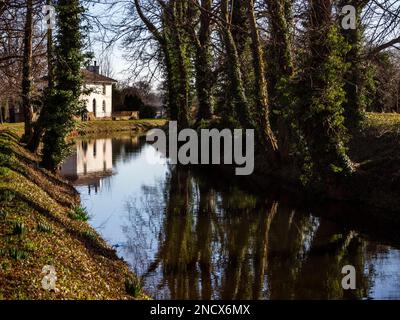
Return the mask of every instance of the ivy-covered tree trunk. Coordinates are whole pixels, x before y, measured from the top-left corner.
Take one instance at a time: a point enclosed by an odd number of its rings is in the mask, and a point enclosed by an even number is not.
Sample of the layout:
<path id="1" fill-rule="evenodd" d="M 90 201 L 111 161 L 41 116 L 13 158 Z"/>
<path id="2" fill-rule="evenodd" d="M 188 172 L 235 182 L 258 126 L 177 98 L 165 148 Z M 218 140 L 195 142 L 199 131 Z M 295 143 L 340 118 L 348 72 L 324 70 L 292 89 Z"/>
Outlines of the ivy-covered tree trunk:
<path id="1" fill-rule="evenodd" d="M 270 24 L 269 32 L 270 34 L 270 41 L 268 61 L 269 62 L 268 77 L 271 96 L 274 100 L 279 100 L 280 90 L 279 83 L 290 77 L 293 72 L 293 62 L 291 36 L 292 10 L 293 0 L 265 0 Z M 278 102 L 275 103 L 278 110 L 281 107 Z"/>
<path id="2" fill-rule="evenodd" d="M 211 55 L 210 51 L 211 43 L 211 20 L 212 0 L 201 0 L 200 25 L 198 33 L 194 40 L 195 42 L 196 53 L 195 58 L 196 86 L 199 108 L 197 119 L 198 121 L 211 119 L 213 111 L 212 90 L 212 82 Z"/>
<path id="3" fill-rule="evenodd" d="M 228 62 L 226 66 L 227 68 L 227 74 L 229 78 L 230 84 L 229 90 L 232 101 L 234 111 L 241 125 L 246 128 L 253 128 L 254 126 L 251 120 L 249 106 L 247 99 L 243 82 L 242 73 L 240 68 L 241 64 L 236 45 L 231 29 L 230 17 L 229 2 L 228 0 L 221 0 L 220 4 L 223 24 L 222 29 L 223 39 Z"/>
<path id="4" fill-rule="evenodd" d="M 344 37 L 349 48 L 349 50 L 345 58 L 345 60 L 349 67 L 345 75 L 345 86 L 344 88 L 346 93 L 345 116 L 345 125 L 349 130 L 361 128 L 360 127 L 363 120 L 366 107 L 365 90 L 365 70 L 362 59 L 363 33 L 364 29 L 361 20 L 361 15 L 364 7 L 368 4 L 368 0 L 339 0 L 339 10 L 346 5 L 352 5 L 356 10 L 356 29 L 347 29 L 341 28 L 341 32 Z"/>
<path id="5" fill-rule="evenodd" d="M 39 117 L 33 127 L 33 131 L 30 137 L 28 142 L 27 147 L 32 153 L 37 153 L 40 143 L 45 131 L 44 125 L 47 111 L 46 106 L 46 96 L 51 93 L 54 87 L 54 70 L 53 63 L 54 65 L 53 38 L 53 32 L 51 28 L 48 28 L 47 33 L 47 68 L 48 86 L 46 89 L 42 98 L 44 102 L 40 111 Z M 52 5 L 52 0 L 46 0 L 46 5 Z"/>
<path id="6" fill-rule="evenodd" d="M 254 74 L 251 43 L 250 26 L 248 12 L 248 5 L 247 1 L 238 1 L 230 1 L 230 14 L 229 12 L 230 20 L 230 29 L 236 47 L 236 51 L 239 58 L 241 75 L 244 90 L 249 106 L 250 117 L 256 107 L 256 102 L 254 98 L 255 92 Z M 232 62 L 227 61 L 228 65 Z M 231 104 L 233 102 L 228 100 Z"/>
<path id="7" fill-rule="evenodd" d="M 190 91 L 190 50 L 188 42 L 188 34 L 184 26 L 188 24 L 187 18 L 188 16 L 188 2 L 183 0 L 174 0 L 169 2 L 167 7 L 164 8 L 166 19 L 164 33 L 166 37 L 166 55 L 171 63 L 169 70 L 170 74 L 168 77 L 172 79 L 172 85 L 175 87 L 174 90 L 175 97 L 172 97 L 176 103 L 176 108 L 178 125 L 183 128 L 189 126 Z"/>
<path id="8" fill-rule="evenodd" d="M 33 29 L 33 0 L 27 0 L 26 5 L 26 17 L 24 33 L 24 45 L 23 64 L 22 87 L 22 100 L 24 119 L 24 131 L 24 139 L 27 140 L 31 136 L 32 132 L 33 105 L 32 104 L 32 51 Z"/>
<path id="9" fill-rule="evenodd" d="M 271 129 L 269 117 L 269 105 L 267 88 L 267 84 L 265 76 L 265 71 L 264 56 L 260 40 L 259 32 L 257 26 L 254 8 L 254 0 L 248 0 L 248 17 L 250 28 L 252 44 L 252 54 L 255 79 L 254 78 L 255 88 L 255 95 L 256 107 L 255 114 L 259 135 L 261 142 L 266 148 L 266 150 L 270 155 L 277 156 L 278 148 L 277 142 L 274 134 Z"/>
<path id="10" fill-rule="evenodd" d="M 303 91 L 300 101 L 302 107 L 300 122 L 312 161 L 315 176 L 322 178 L 322 182 L 327 186 L 333 184 L 336 179 L 352 171 L 350 159 L 346 155 L 345 136 L 346 131 L 344 126 L 343 107 L 345 99 L 345 93 L 343 89 L 343 74 L 345 70 L 345 65 L 343 57 L 343 50 L 344 42 L 337 28 L 332 20 L 332 0 L 310 0 L 309 25 L 309 58 L 303 76 L 303 80 L 298 89 Z"/>
<path id="11" fill-rule="evenodd" d="M 291 90 L 289 85 L 293 75 L 292 37 L 292 12 L 293 0 L 265 0 L 270 24 L 270 42 L 268 48 L 268 68 L 267 72 L 272 114 L 271 117 L 275 129 L 280 153 L 282 161 L 288 161 L 289 157 L 291 140 L 291 125 L 293 118 L 290 106 L 291 99 L 290 94 Z"/>
<path id="12" fill-rule="evenodd" d="M 59 0 L 56 7 L 57 14 L 58 30 L 55 52 L 56 59 L 54 67 L 54 88 L 49 92 L 46 104 L 46 108 L 47 112 L 45 121 L 45 126 L 46 130 L 43 141 L 44 143 L 42 164 L 48 169 L 54 170 L 64 158 L 68 150 L 68 145 L 66 142 L 66 138 L 74 126 L 74 117 L 79 115 L 83 108 L 83 104 L 80 100 L 83 82 L 81 68 L 84 58 L 82 51 L 82 46 L 81 19 L 83 11 L 79 0 Z"/>
<path id="13" fill-rule="evenodd" d="M 167 87 L 168 101 L 168 109 L 169 119 L 173 121 L 178 121 L 179 111 L 179 104 L 177 98 L 176 86 L 174 82 L 173 71 L 174 73 L 173 59 L 172 54 L 168 48 L 163 50 L 164 52 L 165 71 Z"/>

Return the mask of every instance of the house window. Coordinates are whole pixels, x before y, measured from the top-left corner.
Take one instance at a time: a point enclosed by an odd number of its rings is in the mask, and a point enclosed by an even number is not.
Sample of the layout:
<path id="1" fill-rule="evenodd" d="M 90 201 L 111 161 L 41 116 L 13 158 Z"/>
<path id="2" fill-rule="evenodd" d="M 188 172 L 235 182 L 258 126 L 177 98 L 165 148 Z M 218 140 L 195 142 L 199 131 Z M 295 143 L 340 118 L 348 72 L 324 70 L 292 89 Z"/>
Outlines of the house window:
<path id="1" fill-rule="evenodd" d="M 93 99 L 93 111 L 95 118 L 97 116 L 96 103 L 96 99 Z"/>
<path id="2" fill-rule="evenodd" d="M 85 157 L 86 156 L 88 148 L 88 146 L 87 142 L 82 141 L 82 149 L 84 153 Z"/>
<path id="3" fill-rule="evenodd" d="M 102 104 L 103 112 L 104 114 L 106 111 L 106 101 L 103 101 L 103 106 Z"/>
<path id="4" fill-rule="evenodd" d="M 106 86 L 107 85 L 103 84 L 103 95 L 107 94 L 106 93 Z"/>
<path id="5" fill-rule="evenodd" d="M 96 157 L 97 155 L 97 144 L 98 143 L 94 142 L 93 147 L 93 156 Z"/>

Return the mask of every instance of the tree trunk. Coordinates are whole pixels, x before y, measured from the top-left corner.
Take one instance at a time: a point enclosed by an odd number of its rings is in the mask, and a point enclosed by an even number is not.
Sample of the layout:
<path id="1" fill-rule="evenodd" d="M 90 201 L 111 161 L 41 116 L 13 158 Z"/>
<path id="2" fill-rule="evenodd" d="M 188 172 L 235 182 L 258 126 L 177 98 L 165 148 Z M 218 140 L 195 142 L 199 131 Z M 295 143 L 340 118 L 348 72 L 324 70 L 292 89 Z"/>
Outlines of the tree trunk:
<path id="1" fill-rule="evenodd" d="M 272 126 L 276 129 L 276 133 L 281 159 L 285 162 L 289 161 L 290 147 L 291 140 L 290 131 L 290 127 L 292 119 L 289 103 L 287 96 L 290 91 L 288 86 L 293 74 L 293 65 L 291 37 L 292 19 L 292 10 L 293 0 L 265 0 L 270 23 L 270 35 L 271 39 L 269 47 L 268 66 L 268 83 L 271 105 L 270 109 L 273 110 L 272 117 Z"/>
<path id="2" fill-rule="evenodd" d="M 361 21 L 361 16 L 363 9 L 368 2 L 365 0 L 341 0 L 339 6 L 340 8 L 346 5 L 352 5 L 356 8 L 357 18 L 357 24 L 356 29 L 350 29 L 346 30 L 342 27 L 341 32 L 350 48 L 346 56 L 346 61 L 349 66 L 349 68 L 345 75 L 345 84 L 344 89 L 346 93 L 345 122 L 346 127 L 350 130 L 359 129 L 363 120 L 366 107 L 364 102 L 365 90 L 365 76 L 363 72 L 362 56 L 363 27 Z"/>
<path id="3" fill-rule="evenodd" d="M 47 111 L 46 106 L 46 101 L 41 109 L 39 117 L 33 128 L 33 132 L 30 137 L 28 142 L 27 147 L 32 153 L 37 153 L 40 143 L 45 131 L 44 124 Z M 48 78 L 48 87 L 45 92 L 46 95 L 50 94 L 54 87 L 54 58 L 53 53 L 54 55 L 53 48 L 53 33 L 51 27 L 47 31 L 47 56 Z M 46 3 L 48 5 L 52 5 L 52 0 L 47 0 Z"/>
<path id="4" fill-rule="evenodd" d="M 195 67 L 196 73 L 196 87 L 199 106 L 199 111 L 197 117 L 198 121 L 211 119 L 213 111 L 212 94 L 212 73 L 210 60 L 211 60 L 210 48 L 211 44 L 211 29 L 210 31 L 211 24 L 210 13 L 212 5 L 212 0 L 201 0 L 201 6 L 203 9 L 200 14 L 200 28 L 197 39 L 195 39 L 196 47 Z"/>
<path id="5" fill-rule="evenodd" d="M 185 25 L 184 16 L 187 3 L 186 0 L 174 0 L 176 1 L 171 1 L 169 9 L 167 13 L 167 20 L 168 24 L 167 28 L 170 40 L 169 45 L 173 63 L 171 70 L 173 74 L 172 77 L 176 87 L 176 93 L 177 95 L 176 100 L 178 108 L 178 127 L 185 128 L 189 126 L 189 119 L 188 112 L 190 107 L 189 104 L 189 74 L 188 65 L 189 61 L 187 44 L 185 42 L 185 32 L 181 26 Z"/>
<path id="6" fill-rule="evenodd" d="M 48 86 L 49 90 L 52 90 L 54 86 L 54 62 L 53 37 L 53 32 L 51 28 L 48 28 L 47 33 L 47 56 L 48 76 Z M 53 5 L 52 4 L 52 0 L 46 0 L 46 4 L 49 6 Z"/>
<path id="7" fill-rule="evenodd" d="M 0 124 L 3 124 L 3 107 L 0 103 Z"/>
<path id="8" fill-rule="evenodd" d="M 22 93 L 22 99 L 25 128 L 24 136 L 26 140 L 31 136 L 32 132 L 32 120 L 33 116 L 32 95 L 32 49 L 33 27 L 33 0 L 27 0 L 26 9 L 26 18 L 24 36 L 24 43 L 23 66 Z"/>
<path id="9" fill-rule="evenodd" d="M 222 19 L 225 25 L 221 26 L 222 30 L 224 43 L 226 51 L 228 64 L 227 67 L 227 72 L 230 82 L 230 94 L 232 98 L 233 106 L 236 115 L 243 128 L 255 128 L 250 118 L 249 105 L 247 100 L 243 83 L 242 73 L 240 67 L 241 63 L 239 57 L 235 41 L 232 34 L 230 24 L 229 4 L 228 0 L 221 0 L 220 6 L 221 6 Z"/>
<path id="10" fill-rule="evenodd" d="M 252 50 L 254 70 L 255 80 L 255 96 L 257 105 L 256 108 L 256 114 L 258 125 L 259 134 L 268 154 L 273 155 L 276 161 L 278 149 L 277 141 L 274 134 L 271 129 L 269 118 L 269 106 L 267 86 L 265 75 L 265 68 L 263 52 L 261 46 L 258 28 L 257 27 L 254 9 L 254 0 L 248 0 L 248 17 L 250 28 L 252 43 Z"/>
<path id="11" fill-rule="evenodd" d="M 325 188 L 334 188 L 338 179 L 352 173 L 352 164 L 346 153 L 345 142 L 345 131 L 343 113 L 343 106 L 345 99 L 343 88 L 343 77 L 346 67 L 342 53 L 343 44 L 340 34 L 332 20 L 332 0 L 310 0 L 309 48 L 310 52 L 309 62 L 303 76 L 305 81 L 300 84 L 304 96 L 299 100 L 303 109 L 299 121 L 305 137 L 313 164 L 314 175 L 320 179 Z"/>

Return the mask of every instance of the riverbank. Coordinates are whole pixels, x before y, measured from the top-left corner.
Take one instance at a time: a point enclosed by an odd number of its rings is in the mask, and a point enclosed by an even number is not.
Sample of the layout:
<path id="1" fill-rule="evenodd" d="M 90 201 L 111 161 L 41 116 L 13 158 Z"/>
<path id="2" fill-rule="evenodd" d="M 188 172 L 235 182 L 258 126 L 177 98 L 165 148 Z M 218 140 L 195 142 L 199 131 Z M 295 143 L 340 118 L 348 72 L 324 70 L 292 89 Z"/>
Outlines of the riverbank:
<path id="1" fill-rule="evenodd" d="M 337 188 L 333 186 L 330 190 L 325 190 L 317 198 L 328 198 L 336 200 L 347 200 L 355 202 L 359 202 L 379 208 L 388 209 L 392 211 L 400 211 L 400 114 L 367 113 L 366 119 L 363 129 L 355 133 L 349 144 L 349 156 L 357 167 L 356 173 L 347 181 Z M 101 134 L 109 134 L 119 132 L 145 132 L 152 128 L 164 126 L 168 121 L 164 120 L 98 121 L 81 122 L 71 136 L 97 136 Z M 256 159 L 256 171 L 251 177 L 243 179 L 236 178 L 236 180 L 249 184 L 254 189 L 270 188 L 270 184 L 265 182 L 276 178 L 275 184 L 286 189 L 307 193 L 311 191 L 312 197 L 318 190 L 305 190 L 298 179 L 297 169 L 289 165 L 283 171 L 270 173 L 264 164 L 264 159 Z M 11 130 L 21 136 L 23 132 L 23 124 L 0 125 L 0 129 Z M 219 172 L 225 172 L 229 176 L 229 168 L 217 168 Z"/>
<path id="2" fill-rule="evenodd" d="M 400 114 L 389 114 L 367 113 L 366 120 L 362 129 L 354 134 L 349 142 L 348 149 L 349 156 L 356 168 L 355 173 L 337 185 L 330 185 L 320 186 L 310 181 L 306 187 L 298 178 L 300 173 L 297 164 L 290 163 L 277 170 L 269 167 L 263 156 L 256 156 L 254 173 L 250 176 L 239 177 L 234 174 L 232 167 L 228 166 L 208 166 L 199 170 L 211 171 L 215 174 L 224 176 L 224 183 L 230 181 L 240 185 L 245 189 L 258 193 L 275 191 L 279 193 L 290 191 L 294 197 L 319 201 L 333 200 L 356 204 L 361 204 L 380 209 L 386 209 L 388 216 L 396 216 L 400 210 Z"/>
<path id="3" fill-rule="evenodd" d="M 112 133 L 119 132 L 136 132 L 138 133 L 147 131 L 153 128 L 160 127 L 164 126 L 167 122 L 167 120 L 159 119 L 144 119 L 142 120 L 133 120 L 119 121 L 103 120 L 99 120 L 84 122 L 79 122 L 75 130 L 71 134 L 72 137 L 77 136 L 81 136 Z M 18 136 L 22 136 L 24 132 L 24 123 L 5 123 L 0 125 L 0 130 L 7 130 L 12 132 L 18 135 Z"/>
<path id="4" fill-rule="evenodd" d="M 100 120 L 85 122 L 80 122 L 75 130 L 71 135 L 77 135 L 82 136 L 91 135 L 112 133 L 121 132 L 134 132 L 138 133 L 145 132 L 153 128 L 160 127 L 164 126 L 167 122 L 166 120 L 156 119 L 144 119 L 142 120 L 111 121 Z"/>
<path id="5" fill-rule="evenodd" d="M 87 222 L 87 214 L 80 206 L 79 195 L 76 190 L 57 176 L 38 167 L 39 158 L 26 151 L 18 141 L 18 127 L 14 126 L 14 131 L 0 131 L 0 299 L 142 299 L 147 298 L 141 291 L 139 282 L 126 263 L 118 258 L 115 251 L 107 245 Z M 42 282 L 46 274 L 42 274 L 42 268 L 47 265 L 53 266 L 57 274 L 56 290 L 48 291 L 44 289 Z"/>

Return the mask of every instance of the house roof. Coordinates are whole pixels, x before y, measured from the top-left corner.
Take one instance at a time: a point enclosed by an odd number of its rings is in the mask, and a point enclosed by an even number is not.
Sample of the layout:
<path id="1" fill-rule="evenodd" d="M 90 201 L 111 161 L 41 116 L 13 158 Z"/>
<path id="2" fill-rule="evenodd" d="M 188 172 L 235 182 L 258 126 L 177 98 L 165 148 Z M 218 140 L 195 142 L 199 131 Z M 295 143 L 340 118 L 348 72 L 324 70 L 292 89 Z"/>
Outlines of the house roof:
<path id="1" fill-rule="evenodd" d="M 117 83 L 118 81 L 108 77 L 104 76 L 100 74 L 95 73 L 85 69 L 83 69 L 82 72 L 84 77 L 84 81 L 87 83 L 109 83 L 107 84 Z"/>
<path id="2" fill-rule="evenodd" d="M 90 83 L 94 84 L 99 83 L 104 83 L 109 84 L 118 83 L 118 81 L 100 74 L 95 73 L 85 69 L 81 69 L 85 84 L 86 83 Z M 47 82 L 48 80 L 48 76 L 42 76 L 44 77 L 40 78 L 38 82 Z"/>

